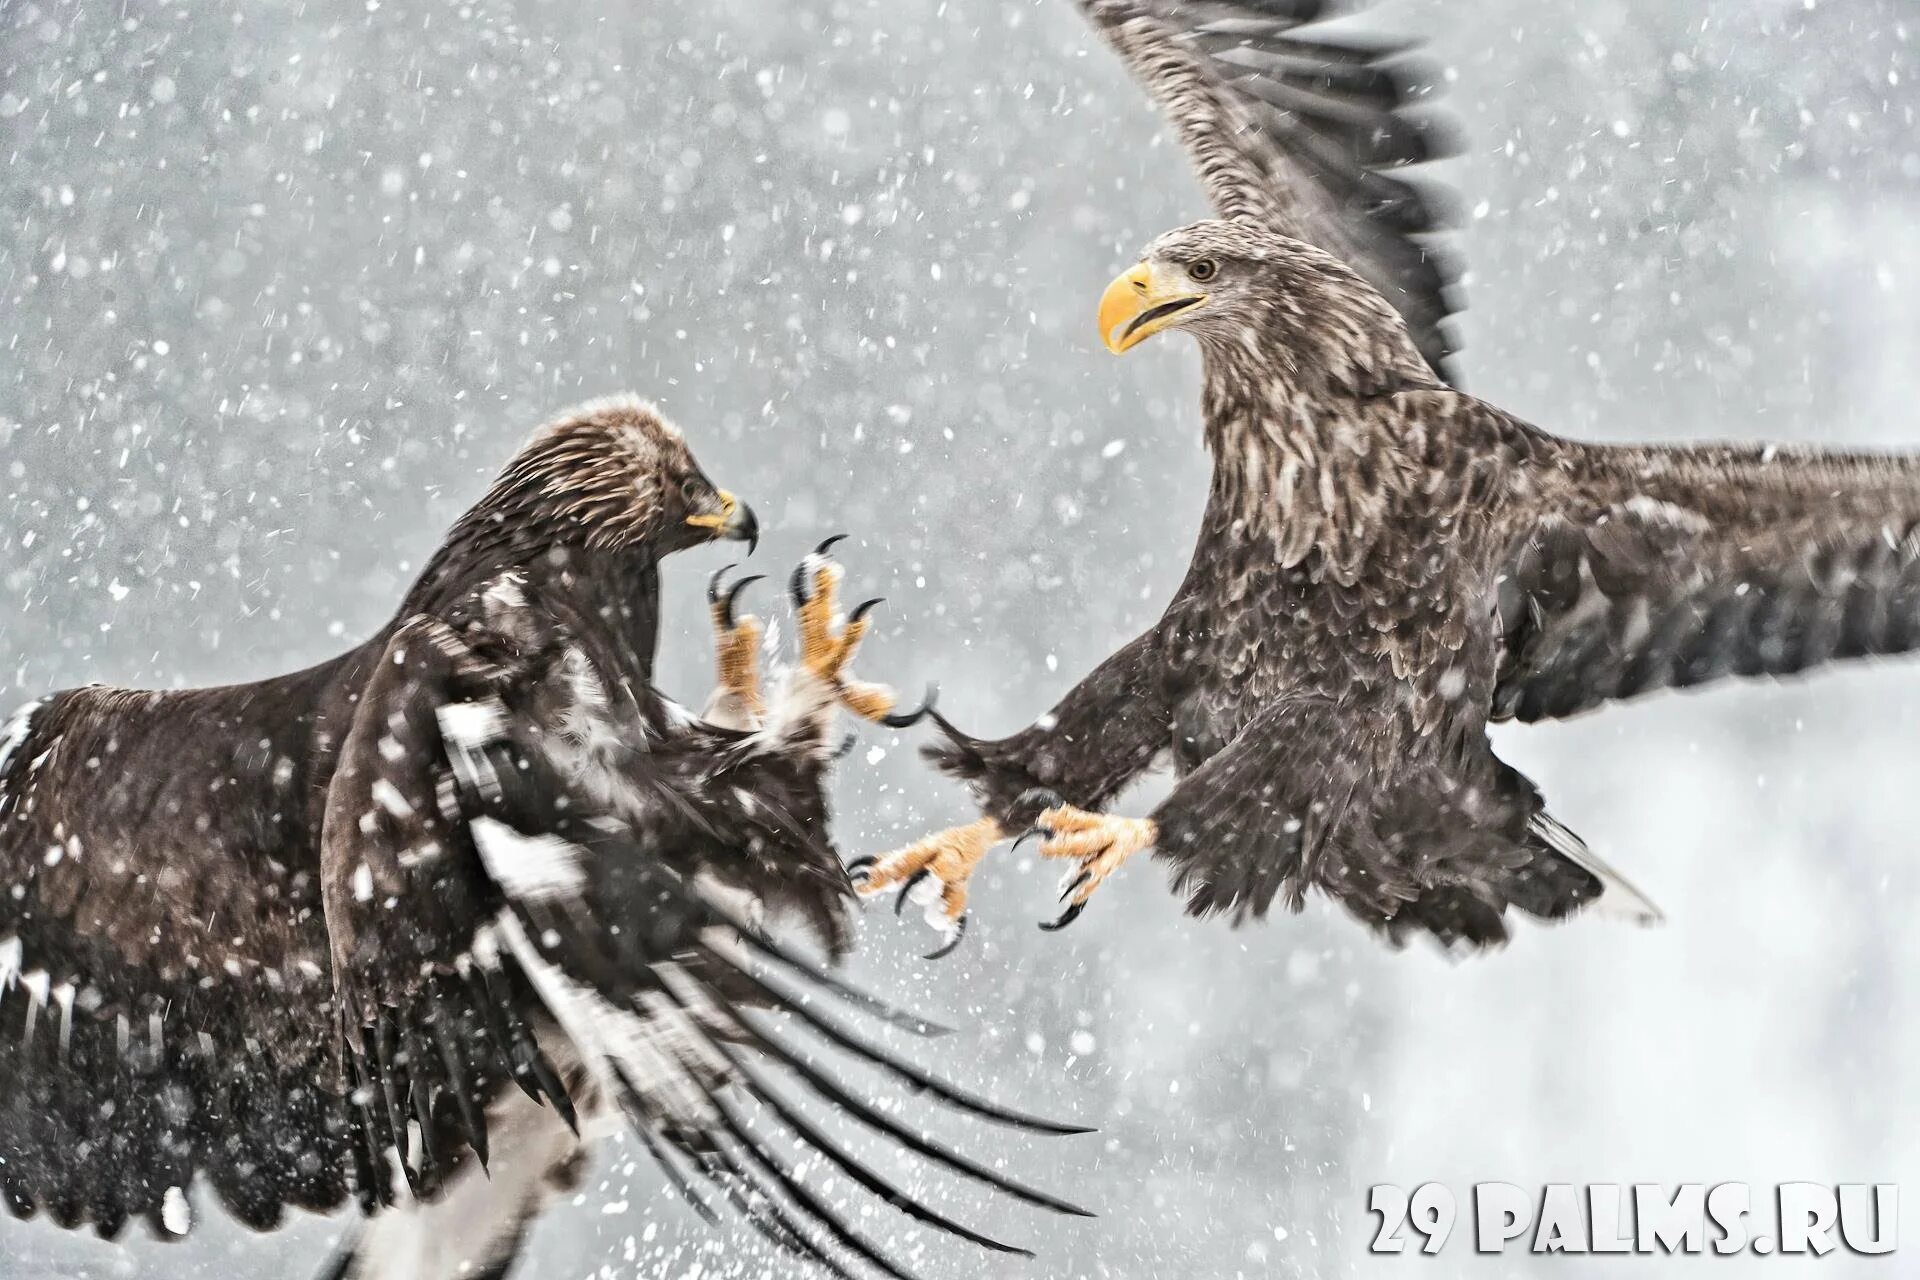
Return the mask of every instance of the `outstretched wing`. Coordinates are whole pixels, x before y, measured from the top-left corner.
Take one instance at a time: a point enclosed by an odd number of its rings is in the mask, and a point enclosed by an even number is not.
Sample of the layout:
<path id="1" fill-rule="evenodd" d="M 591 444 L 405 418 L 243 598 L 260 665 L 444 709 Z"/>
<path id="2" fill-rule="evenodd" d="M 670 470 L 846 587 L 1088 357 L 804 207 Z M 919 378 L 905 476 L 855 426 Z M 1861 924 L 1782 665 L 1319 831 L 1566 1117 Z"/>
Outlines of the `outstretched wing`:
<path id="1" fill-rule="evenodd" d="M 1458 271 L 1435 240 L 1450 217 L 1443 191 L 1394 171 L 1445 154 L 1448 136 L 1433 116 L 1414 112 L 1434 80 L 1404 58 L 1409 47 L 1310 27 L 1328 6 L 1321 0 L 1078 0 L 1079 5 L 1171 120 L 1220 218 L 1252 220 L 1328 251 L 1352 265 L 1402 312 L 1427 362 L 1444 378 L 1457 344 L 1448 318 L 1461 307 L 1454 286 Z"/>
<path id="2" fill-rule="evenodd" d="M 309 744 L 325 733 L 330 667 L 264 684 L 178 693 L 145 693 L 94 687 L 59 693 L 21 713 L 0 734 L 0 1195 L 17 1217 L 43 1212 L 65 1227 L 88 1223 L 108 1238 L 139 1217 L 161 1235 L 182 1235 L 191 1223 L 189 1191 L 203 1184 L 243 1222 L 264 1230 L 290 1205 L 324 1212 L 344 1203 L 351 1187 L 341 1159 L 349 1120 L 339 1097 L 324 1090 L 331 994 L 308 803 L 314 766 Z"/>
<path id="3" fill-rule="evenodd" d="M 936 1164 L 1031 1203 L 1071 1211 L 1065 1203 L 1012 1182 L 855 1094 L 796 1044 L 796 1030 L 878 1067 L 900 1083 L 986 1117 L 1055 1130 L 962 1094 L 848 1030 L 819 1007 L 823 993 L 871 1010 L 872 1003 L 764 934 L 724 902 L 722 887 L 739 888 L 777 908 L 776 884 L 809 915 L 846 909 L 847 880 L 821 829 L 817 762 L 797 763 L 751 735 L 721 734 L 698 742 L 703 761 L 665 738 L 625 761 L 626 792 L 616 809 L 555 766 L 556 751 L 521 706 L 549 695 L 508 645 L 495 652 L 428 619 L 403 626 L 367 688 L 330 800 L 323 863 L 347 1020 L 346 1055 L 357 1104 L 355 1157 L 364 1169 L 384 1169 L 392 1152 L 409 1181 L 425 1187 L 444 1177 L 451 1154 L 463 1145 L 486 1156 L 485 1096 L 508 1078 L 569 1116 L 588 1098 L 618 1111 L 693 1205 L 708 1213 L 708 1197 L 731 1205 L 775 1245 L 839 1272 L 849 1257 L 904 1274 L 852 1221 L 859 1211 L 830 1202 L 798 1175 L 800 1160 L 825 1159 L 863 1192 L 929 1225 L 995 1249 L 1011 1249 L 907 1194 L 828 1130 L 819 1105 Z M 376 1179 L 368 1185 L 370 1206 L 391 1191 Z"/>
<path id="4" fill-rule="evenodd" d="M 1613 447 L 1554 442 L 1519 538 L 1502 570 L 1498 599 L 1502 645 L 1493 716 L 1527 721 L 1564 716 L 1655 689 L 1696 685 L 1728 676 L 1783 676 L 1835 659 L 1906 652 L 1920 645 L 1920 457 L 1831 453 L 1771 446 Z"/>

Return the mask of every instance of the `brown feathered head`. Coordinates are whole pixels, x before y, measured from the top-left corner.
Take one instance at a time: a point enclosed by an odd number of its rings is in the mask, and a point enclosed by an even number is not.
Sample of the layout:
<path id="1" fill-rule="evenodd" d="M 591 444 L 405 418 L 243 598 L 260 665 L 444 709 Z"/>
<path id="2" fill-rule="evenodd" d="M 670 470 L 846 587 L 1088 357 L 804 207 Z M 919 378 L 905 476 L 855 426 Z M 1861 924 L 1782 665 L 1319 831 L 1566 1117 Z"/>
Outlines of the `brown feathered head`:
<path id="1" fill-rule="evenodd" d="M 643 546 L 659 556 L 722 537 L 755 544 L 759 525 L 750 507 L 708 480 L 679 431 L 650 404 L 630 395 L 588 402 L 539 430 L 509 465 L 475 511 L 496 513 L 500 519 L 536 521 L 550 538 L 602 550 L 625 550 Z"/>
<path id="2" fill-rule="evenodd" d="M 1138 264 L 1114 280 L 1100 300 L 1100 336 L 1110 351 L 1121 354 L 1157 332 L 1177 328 L 1193 334 L 1212 364 L 1262 376 L 1281 377 L 1298 385 L 1316 383 L 1368 394 L 1395 387 L 1437 385 L 1400 315 L 1376 289 L 1338 258 L 1312 245 L 1240 220 L 1206 220 L 1166 233 L 1147 245 Z"/>

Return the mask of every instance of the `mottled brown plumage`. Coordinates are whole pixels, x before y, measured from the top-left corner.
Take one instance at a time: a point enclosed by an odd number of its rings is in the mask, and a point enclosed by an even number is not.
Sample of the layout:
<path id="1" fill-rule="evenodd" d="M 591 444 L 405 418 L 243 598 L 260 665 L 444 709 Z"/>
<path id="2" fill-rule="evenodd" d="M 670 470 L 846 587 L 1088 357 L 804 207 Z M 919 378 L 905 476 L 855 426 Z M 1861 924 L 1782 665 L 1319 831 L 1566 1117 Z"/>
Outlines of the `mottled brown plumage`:
<path id="1" fill-rule="evenodd" d="M 1350 7 L 1321 0 L 1075 0 L 1090 22 L 1161 108 L 1189 155 L 1219 219 L 1274 230 L 1320 246 L 1352 266 L 1400 310 L 1422 355 L 1443 375 L 1458 344 L 1448 318 L 1460 308 L 1456 266 L 1442 243 L 1452 212 L 1450 192 L 1405 170 L 1457 150 L 1450 123 L 1427 108 L 1441 76 L 1413 55 L 1413 45 L 1345 30 L 1326 32 L 1311 25 L 1330 10 Z"/>
<path id="2" fill-rule="evenodd" d="M 137 1216 L 166 1236 L 188 1229 L 190 1192 L 203 1182 L 249 1227 L 273 1227 L 288 1207 L 327 1211 L 353 1200 L 375 1217 L 327 1275 L 367 1280 L 507 1274 L 531 1216 L 580 1170 L 596 1116 L 624 1121 L 696 1207 L 725 1200 L 778 1247 L 840 1275 L 851 1258 L 904 1275 L 843 1211 L 796 1182 L 779 1128 L 874 1195 L 935 1228 L 1004 1249 L 908 1196 L 807 1126 L 806 1111 L 767 1086 L 756 1061 L 796 1078 L 815 1101 L 955 1171 L 1037 1204 L 1072 1209 L 936 1146 L 847 1091 L 789 1039 L 796 1025 L 875 1064 L 897 1081 L 992 1118 L 1059 1130 L 967 1098 L 809 1010 L 820 994 L 862 999 L 764 933 L 758 921 L 806 927 L 836 960 L 847 946 L 848 880 L 828 839 L 824 787 L 836 708 L 856 694 L 878 715 L 892 700 L 845 677 L 864 625 L 834 626 L 837 567 L 818 555 L 805 564 L 801 663 L 760 707 L 738 706 L 748 676 L 733 653 L 713 720 L 680 710 L 652 685 L 661 556 L 721 536 L 752 540 L 752 512 L 707 480 L 676 430 L 638 400 L 594 403 L 540 432 L 450 533 L 389 626 L 347 654 L 303 673 L 233 688 L 151 693 L 91 687 L 55 694 L 11 720 L 0 740 L 0 1189 L 10 1210 L 114 1234 Z M 788 1012 L 787 1032 L 754 1017 L 763 1008 Z"/>
<path id="3" fill-rule="evenodd" d="M 1319 889 L 1395 941 L 1424 932 L 1449 945 L 1486 946 L 1508 938 L 1508 908 L 1552 920 L 1602 898 L 1638 919 L 1656 918 L 1651 906 L 1546 812 L 1534 786 L 1491 753 L 1488 721 L 1564 716 L 1620 697 L 1732 675 L 1783 675 L 1829 660 L 1920 646 L 1920 461 L 1908 456 L 1844 455 L 1775 447 L 1604 446 L 1557 439 L 1443 383 L 1420 340 L 1429 311 L 1373 287 L 1380 257 L 1324 220 L 1326 188 L 1276 157 L 1279 142 L 1254 130 L 1193 33 L 1152 0 L 1088 0 L 1089 12 L 1174 119 L 1222 216 L 1160 236 L 1102 300 L 1102 338 L 1117 352 L 1167 328 L 1189 331 L 1202 350 L 1204 438 L 1215 468 L 1192 565 L 1164 616 L 1020 734 L 985 742 L 947 726 L 937 763 L 973 785 L 996 834 L 1040 822 L 1043 854 L 1075 861 L 1067 920 L 1134 848 L 1155 847 L 1193 913 L 1251 918 Z M 1158 758 L 1169 758 L 1182 780 L 1145 822 L 1093 815 Z M 898 882 L 909 870 L 896 859 L 869 872 L 868 887 Z M 1271 13 L 1275 6 L 1239 2 L 1205 9 Z"/>

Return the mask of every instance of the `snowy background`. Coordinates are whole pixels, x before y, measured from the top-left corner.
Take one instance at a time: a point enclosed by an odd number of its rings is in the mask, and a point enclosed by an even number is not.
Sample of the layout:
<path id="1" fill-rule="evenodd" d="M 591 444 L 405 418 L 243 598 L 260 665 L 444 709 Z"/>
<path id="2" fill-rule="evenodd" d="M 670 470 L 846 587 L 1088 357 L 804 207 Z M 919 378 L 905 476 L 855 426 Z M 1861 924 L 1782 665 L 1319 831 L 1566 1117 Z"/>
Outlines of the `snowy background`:
<path id="1" fill-rule="evenodd" d="M 717 479 L 751 499 L 772 531 L 756 567 L 776 573 L 821 535 L 847 528 L 851 585 L 890 597 L 864 673 L 911 686 L 939 677 L 950 715 L 983 732 L 1021 726 L 1159 612 L 1182 571 L 1205 487 L 1192 345 L 1162 340 L 1116 362 L 1094 340 L 1094 299 L 1150 235 L 1204 212 L 1182 154 L 1065 0 L 720 0 L 694 5 L 494 3 L 121 4 L 0 1 L 0 703 L 85 680 L 164 685 L 254 678 L 310 663 L 377 629 L 443 529 L 536 424 L 575 400 L 629 387 L 664 403 Z M 1011 1213 L 993 1226 L 1042 1247 L 1039 1263 L 1002 1266 L 956 1249 L 926 1268 L 946 1276 L 1524 1275 L 1537 1263 L 1478 1259 L 1460 1236 L 1440 1259 L 1369 1259 L 1365 1187 L 1379 1181 L 1899 1181 L 1920 1195 L 1920 936 L 1904 927 L 1920 889 L 1914 768 L 1920 668 L 1898 665 L 1657 700 L 1499 739 L 1570 823 L 1665 905 L 1671 924 L 1646 934 L 1596 921 L 1523 933 L 1504 954 L 1458 966 L 1420 950 L 1395 955 L 1322 907 L 1242 932 L 1184 922 L 1154 866 L 1136 865 L 1066 934 L 1041 936 L 1055 872 L 1001 855 L 977 883 L 975 933 L 955 960 L 923 965 L 924 931 L 872 912 L 860 962 L 868 981 L 967 1024 L 936 1051 L 949 1070 L 1012 1100 L 1101 1122 L 1098 1137 L 1010 1145 L 1017 1168 L 1106 1211 L 1091 1224 Z M 1432 39 L 1469 149 L 1444 171 L 1462 192 L 1468 386 L 1544 425 L 1581 436 L 1887 443 L 1920 440 L 1912 393 L 1920 333 L 1920 60 L 1903 0 L 1402 1 L 1366 21 Z M 185 1245 L 98 1241 L 0 1219 L 0 1276 L 301 1276 L 339 1228 L 310 1219 L 263 1239 L 214 1223 Z M 641 1170 L 612 1172 L 538 1230 L 535 1276 L 662 1274 L 662 1250 L 710 1236 Z M 910 740 L 870 732 L 837 788 L 843 848 L 871 852 L 968 815 L 961 794 L 917 769 Z M 699 551 L 670 569 L 664 659 L 670 687 L 697 698 L 708 678 L 698 585 L 722 553 Z M 1560 1261 L 1551 1274 L 1797 1273 L 1794 1262 L 1636 1263 Z M 785 1274 L 736 1232 L 700 1275 Z"/>

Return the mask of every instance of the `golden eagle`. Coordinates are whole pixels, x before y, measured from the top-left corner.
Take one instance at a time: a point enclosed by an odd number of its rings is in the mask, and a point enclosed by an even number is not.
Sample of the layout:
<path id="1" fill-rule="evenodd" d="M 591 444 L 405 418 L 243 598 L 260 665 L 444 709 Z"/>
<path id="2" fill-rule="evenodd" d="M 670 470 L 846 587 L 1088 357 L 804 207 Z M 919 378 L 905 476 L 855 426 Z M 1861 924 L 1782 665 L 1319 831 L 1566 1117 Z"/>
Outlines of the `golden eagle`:
<path id="1" fill-rule="evenodd" d="M 1155 848 L 1194 915 L 1262 916 L 1277 898 L 1295 910 L 1315 888 L 1394 941 L 1425 932 L 1450 946 L 1485 947 L 1508 938 L 1507 909 L 1555 920 L 1595 901 L 1650 920 L 1655 909 L 1548 814 L 1534 785 L 1492 754 L 1487 723 L 1565 716 L 1647 691 L 1734 676 L 1781 676 L 1833 659 L 1906 651 L 1920 644 L 1920 458 L 1812 452 L 1777 446 L 1609 446 L 1558 439 L 1447 385 L 1448 271 L 1422 245 L 1434 206 L 1419 189 L 1376 168 L 1421 159 L 1426 135 L 1406 114 L 1413 100 L 1377 46 L 1300 29 L 1316 5 L 1246 0 L 1179 6 L 1154 0 L 1081 0 L 1093 23 L 1158 100 L 1195 162 L 1218 216 L 1159 236 L 1100 299 L 1100 336 L 1116 354 L 1164 330 L 1189 332 L 1202 351 L 1204 439 L 1214 461 L 1210 493 L 1191 567 L 1163 617 L 1102 664 L 1029 729 L 989 742 L 944 727 L 937 763 L 973 785 L 985 816 L 860 867 L 863 892 L 917 885 L 941 895 L 928 914 L 958 939 L 968 876 L 993 842 L 1032 823 L 1045 856 L 1071 860 L 1061 927 L 1133 853 Z M 1181 781 L 1145 820 L 1097 813 L 1157 758 L 1169 757 Z"/>
<path id="2" fill-rule="evenodd" d="M 226 688 L 151 693 L 91 686 L 56 694 L 16 715 L 0 741 L 0 1192 L 10 1210 L 114 1235 L 136 1217 L 165 1237 L 187 1232 L 196 1182 L 254 1229 L 274 1227 L 288 1207 L 324 1212 L 353 1201 L 372 1215 L 326 1274 L 368 1280 L 504 1277 L 532 1216 L 585 1167 L 586 1141 L 623 1120 L 692 1205 L 730 1204 L 775 1245 L 842 1275 L 857 1261 L 903 1276 L 881 1245 L 796 1171 L 795 1150 L 916 1220 L 995 1249 L 1008 1247 L 908 1195 L 822 1126 L 819 1104 L 952 1171 L 1033 1203 L 1074 1211 L 928 1139 L 892 1108 L 842 1085 L 795 1037 L 822 1042 L 875 1064 L 897 1084 L 1000 1122 L 1066 1132 L 961 1093 L 852 1031 L 818 997 L 884 1012 L 761 927 L 782 919 L 807 927 L 836 959 L 846 946 L 850 883 L 829 841 L 823 784 L 840 704 L 874 720 L 894 715 L 889 691 L 848 676 L 869 619 L 835 617 L 839 566 L 818 552 L 795 573 L 801 660 L 770 694 L 759 683 L 756 623 L 733 613 L 739 587 L 712 590 L 722 681 L 706 719 L 679 709 L 652 685 L 661 557 L 716 538 L 755 539 L 752 511 L 708 480 L 677 430 L 637 399 L 594 402 L 540 431 L 450 533 L 388 627 L 352 651 L 297 675 Z"/>

